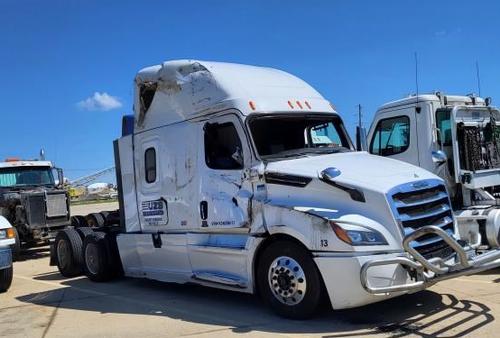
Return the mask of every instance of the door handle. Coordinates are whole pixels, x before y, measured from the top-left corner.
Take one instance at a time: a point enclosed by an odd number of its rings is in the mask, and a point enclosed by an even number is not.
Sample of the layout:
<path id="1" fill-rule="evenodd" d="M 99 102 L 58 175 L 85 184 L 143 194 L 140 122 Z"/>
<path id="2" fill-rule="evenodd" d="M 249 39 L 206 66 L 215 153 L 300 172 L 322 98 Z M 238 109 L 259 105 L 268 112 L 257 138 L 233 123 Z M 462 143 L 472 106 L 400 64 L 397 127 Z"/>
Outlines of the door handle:
<path id="1" fill-rule="evenodd" d="M 208 217 L 208 202 L 206 201 L 201 201 L 200 204 L 200 218 L 205 221 Z"/>

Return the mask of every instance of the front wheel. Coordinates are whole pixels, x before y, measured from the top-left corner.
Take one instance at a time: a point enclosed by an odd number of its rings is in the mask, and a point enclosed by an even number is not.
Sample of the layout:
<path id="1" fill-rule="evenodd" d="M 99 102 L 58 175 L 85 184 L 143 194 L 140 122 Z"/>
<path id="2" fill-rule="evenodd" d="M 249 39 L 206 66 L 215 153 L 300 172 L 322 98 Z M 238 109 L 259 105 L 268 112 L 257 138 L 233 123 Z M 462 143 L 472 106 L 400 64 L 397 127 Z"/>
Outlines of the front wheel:
<path id="1" fill-rule="evenodd" d="M 263 250 L 257 270 L 257 281 L 259 290 L 264 300 L 280 315 L 288 318 L 297 319 L 304 319 L 314 315 L 320 305 L 323 288 L 320 274 L 309 252 L 301 246 L 291 241 L 279 241 L 273 243 Z"/>
<path id="2" fill-rule="evenodd" d="M 0 293 L 6 292 L 10 287 L 12 283 L 13 275 L 13 268 L 12 266 L 10 267 L 5 269 L 1 269 L 0 272 Z"/>

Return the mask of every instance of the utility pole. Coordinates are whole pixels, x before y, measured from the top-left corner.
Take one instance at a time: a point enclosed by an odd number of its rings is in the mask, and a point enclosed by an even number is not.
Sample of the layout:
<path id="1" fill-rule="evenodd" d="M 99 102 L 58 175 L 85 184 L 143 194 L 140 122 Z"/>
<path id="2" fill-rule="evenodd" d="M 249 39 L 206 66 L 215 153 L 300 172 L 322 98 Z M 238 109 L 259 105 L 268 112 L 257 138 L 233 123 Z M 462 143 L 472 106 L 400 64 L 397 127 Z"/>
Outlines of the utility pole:
<path id="1" fill-rule="evenodd" d="M 362 108 L 361 104 L 358 104 L 358 126 L 361 130 L 362 126 Z"/>

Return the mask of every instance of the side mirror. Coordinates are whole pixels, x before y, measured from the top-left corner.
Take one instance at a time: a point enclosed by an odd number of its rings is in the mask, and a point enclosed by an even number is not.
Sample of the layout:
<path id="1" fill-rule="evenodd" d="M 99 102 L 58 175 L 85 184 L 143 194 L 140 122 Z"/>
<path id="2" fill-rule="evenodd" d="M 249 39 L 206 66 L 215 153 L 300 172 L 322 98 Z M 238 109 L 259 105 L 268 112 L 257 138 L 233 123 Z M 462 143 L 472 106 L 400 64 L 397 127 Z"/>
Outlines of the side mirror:
<path id="1" fill-rule="evenodd" d="M 63 187 L 64 185 L 64 176 L 62 168 L 56 168 L 57 173 L 58 177 L 58 185 L 56 186 L 60 187 Z"/>
<path id="2" fill-rule="evenodd" d="M 432 160 L 435 164 L 440 165 L 447 162 L 447 156 L 445 152 L 441 150 L 436 150 L 438 151 L 432 151 Z"/>
<path id="3" fill-rule="evenodd" d="M 359 151 L 367 151 L 368 149 L 367 142 L 366 129 L 358 126 L 357 128 L 356 126 L 356 149 Z"/>

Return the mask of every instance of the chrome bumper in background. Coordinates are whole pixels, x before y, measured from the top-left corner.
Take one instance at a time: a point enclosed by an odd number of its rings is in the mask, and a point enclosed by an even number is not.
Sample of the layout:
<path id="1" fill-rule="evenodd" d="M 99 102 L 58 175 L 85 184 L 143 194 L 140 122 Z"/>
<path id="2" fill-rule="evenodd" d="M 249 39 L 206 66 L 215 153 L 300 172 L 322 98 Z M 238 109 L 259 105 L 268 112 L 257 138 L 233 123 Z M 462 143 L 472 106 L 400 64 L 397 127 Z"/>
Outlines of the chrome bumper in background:
<path id="1" fill-rule="evenodd" d="M 407 254 L 406 256 L 377 260 L 372 260 L 363 264 L 360 275 L 363 288 L 368 292 L 372 294 L 384 294 L 393 292 L 410 291 L 417 291 L 428 287 L 438 282 L 460 276 L 468 275 L 491 269 L 500 266 L 500 249 L 495 249 L 479 255 L 475 256 L 473 248 L 467 247 L 464 248 L 452 237 L 442 229 L 436 226 L 425 226 L 406 236 L 403 242 L 403 246 Z M 398 285 L 394 285 L 378 287 L 371 286 L 368 280 L 368 270 L 372 267 L 399 264 L 405 267 L 412 272 L 414 282 Z M 456 254 L 455 262 L 451 264 L 438 257 L 427 259 L 409 245 L 411 242 L 427 234 L 434 234 L 441 237 L 453 250 Z"/>

